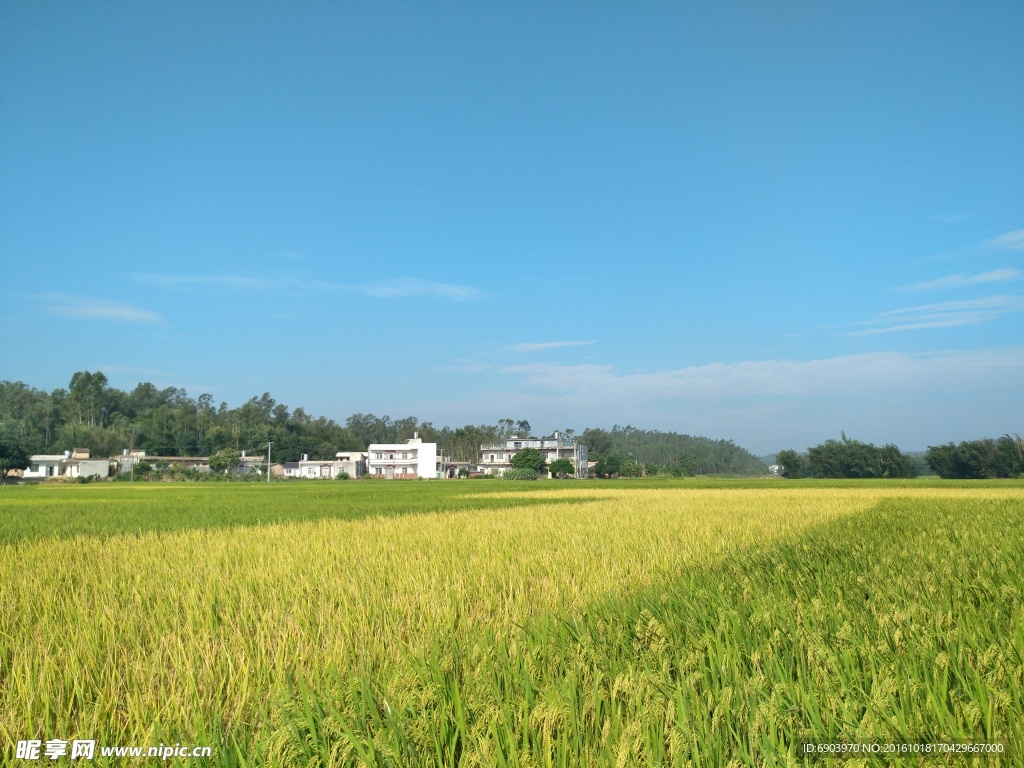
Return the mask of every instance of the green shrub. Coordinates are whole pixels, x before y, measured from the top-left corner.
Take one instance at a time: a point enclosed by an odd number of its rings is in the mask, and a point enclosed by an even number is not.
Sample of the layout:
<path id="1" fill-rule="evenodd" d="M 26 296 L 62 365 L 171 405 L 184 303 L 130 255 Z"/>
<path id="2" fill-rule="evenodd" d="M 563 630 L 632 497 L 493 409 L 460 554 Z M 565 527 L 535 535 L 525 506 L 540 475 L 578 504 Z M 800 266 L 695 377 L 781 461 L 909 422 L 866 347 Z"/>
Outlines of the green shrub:
<path id="1" fill-rule="evenodd" d="M 537 480 L 537 473 L 534 469 L 520 468 L 514 468 L 505 471 L 502 476 L 504 479 L 513 480 Z"/>

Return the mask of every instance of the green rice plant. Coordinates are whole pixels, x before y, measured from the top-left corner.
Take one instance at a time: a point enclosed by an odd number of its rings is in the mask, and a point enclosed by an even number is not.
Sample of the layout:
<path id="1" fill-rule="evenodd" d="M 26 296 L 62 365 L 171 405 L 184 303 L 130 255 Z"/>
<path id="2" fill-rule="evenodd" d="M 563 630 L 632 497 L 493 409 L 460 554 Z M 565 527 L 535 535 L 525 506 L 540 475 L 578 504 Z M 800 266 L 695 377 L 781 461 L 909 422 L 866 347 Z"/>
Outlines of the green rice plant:
<path id="1" fill-rule="evenodd" d="M 992 739 L 1021 755 L 1022 581 L 1014 564 L 1021 559 L 1024 494 L 1019 485 L 667 484 L 419 484 L 424 512 L 417 514 L 409 483 L 213 488 L 211 495 L 180 493 L 178 487 L 111 497 L 88 485 L 63 499 L 81 500 L 76 532 L 32 536 L 24 526 L 0 545 L 0 733 L 4 745 L 26 738 L 98 738 L 109 744 L 214 743 L 216 765 L 743 765 L 804 763 L 804 741 Z M 120 504 L 129 498 L 152 499 L 145 514 L 126 512 Z M 138 533 L 116 533 L 124 522 L 141 521 Z M 191 519 L 183 501 L 201 506 Z"/>

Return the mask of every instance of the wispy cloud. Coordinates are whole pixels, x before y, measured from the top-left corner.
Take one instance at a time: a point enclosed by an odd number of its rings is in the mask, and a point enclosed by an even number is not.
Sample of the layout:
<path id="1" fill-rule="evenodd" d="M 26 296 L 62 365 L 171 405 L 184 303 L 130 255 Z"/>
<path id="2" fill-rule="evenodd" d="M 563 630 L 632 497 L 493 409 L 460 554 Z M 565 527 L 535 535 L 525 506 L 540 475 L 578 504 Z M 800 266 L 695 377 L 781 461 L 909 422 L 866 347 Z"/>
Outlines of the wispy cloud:
<path id="1" fill-rule="evenodd" d="M 242 290 L 265 289 L 280 285 L 281 281 L 275 281 L 264 278 L 233 275 L 204 276 L 188 275 L 176 275 L 152 273 L 141 273 L 135 275 L 135 279 L 143 283 L 160 287 L 191 286 L 209 286 Z"/>
<path id="2" fill-rule="evenodd" d="M 950 215 L 935 215 L 930 217 L 932 220 L 947 224 L 953 223 L 970 218 L 974 216 L 974 212 L 967 212 L 963 213 Z"/>
<path id="3" fill-rule="evenodd" d="M 501 347 L 501 351 L 522 353 L 538 351 L 557 348 L 577 346 L 585 346 L 594 344 L 597 340 L 589 340 L 585 341 L 571 341 L 529 342 L 524 342 Z"/>
<path id="4" fill-rule="evenodd" d="M 487 294 L 474 287 L 464 285 L 427 281 L 415 278 L 397 278 L 365 284 L 346 284 L 320 280 L 312 280 L 293 277 L 269 278 L 232 275 L 219 275 L 213 276 L 143 273 L 135 275 L 137 281 L 158 287 L 203 286 L 241 290 L 278 290 L 285 288 L 297 291 L 349 291 L 376 298 L 404 298 L 421 297 L 458 302 L 478 301 L 487 298 Z"/>
<path id="5" fill-rule="evenodd" d="M 1024 311 L 1024 297 L 1011 295 L 996 295 L 978 299 L 950 301 L 893 310 L 882 313 L 875 318 L 857 324 L 875 326 L 864 330 L 850 332 L 845 335 L 864 336 L 911 330 L 942 328 L 981 324 L 1005 315 Z"/>
<path id="6" fill-rule="evenodd" d="M 988 283 L 1016 281 L 1022 277 L 1022 271 L 1012 268 L 1002 268 L 972 275 L 961 273 L 919 283 L 904 286 L 902 290 L 913 292 L 924 292 L 940 290 L 946 290 L 969 287 Z"/>
<path id="7" fill-rule="evenodd" d="M 1024 228 L 1018 230 L 1009 232 L 991 239 L 987 242 L 992 246 L 1000 250 L 1024 250 Z"/>
<path id="8" fill-rule="evenodd" d="M 434 367 L 432 370 L 443 373 L 477 373 L 492 370 L 493 366 L 483 363 L 466 363 L 461 365 L 441 366 Z"/>
<path id="9" fill-rule="evenodd" d="M 101 299 L 57 293 L 38 294 L 35 298 L 47 304 L 54 314 L 85 320 L 103 320 L 132 323 L 157 324 L 165 324 L 165 320 L 157 313 L 127 304 Z"/>
<path id="10" fill-rule="evenodd" d="M 1000 381 L 1014 381 L 1024 377 L 1024 347 L 1010 347 L 985 350 L 954 350 L 915 354 L 891 352 L 871 353 L 800 362 L 787 360 L 748 361 L 729 364 L 718 363 L 657 372 L 620 374 L 610 365 L 571 365 L 541 364 L 509 366 L 502 370 L 506 373 L 525 377 L 526 384 L 571 396 L 588 398 L 598 406 L 625 401 L 680 400 L 698 402 L 713 402 L 740 396 L 844 397 L 885 392 L 920 392 L 968 390 Z"/>
<path id="11" fill-rule="evenodd" d="M 916 259 L 914 263 L 919 264 L 954 261 L 968 259 L 991 258 L 995 252 L 1016 251 L 1024 250 L 1024 229 L 1018 229 L 963 247 L 948 252 L 936 253 L 926 257 Z"/>
<path id="12" fill-rule="evenodd" d="M 486 298 L 486 294 L 472 286 L 426 281 L 414 278 L 397 278 L 364 285 L 343 286 L 372 297 L 388 298 L 425 297 L 460 302 L 477 301 Z"/>

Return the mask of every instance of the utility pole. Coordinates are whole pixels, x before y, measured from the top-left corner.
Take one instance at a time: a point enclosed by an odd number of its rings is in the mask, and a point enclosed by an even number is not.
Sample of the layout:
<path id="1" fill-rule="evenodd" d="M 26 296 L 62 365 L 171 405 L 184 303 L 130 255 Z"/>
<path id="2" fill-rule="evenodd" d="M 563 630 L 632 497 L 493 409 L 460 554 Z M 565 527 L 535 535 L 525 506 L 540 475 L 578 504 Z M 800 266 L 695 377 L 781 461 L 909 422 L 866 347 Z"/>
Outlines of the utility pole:
<path id="1" fill-rule="evenodd" d="M 270 483 L 271 471 L 271 451 L 272 441 L 268 441 L 267 448 L 267 482 Z"/>

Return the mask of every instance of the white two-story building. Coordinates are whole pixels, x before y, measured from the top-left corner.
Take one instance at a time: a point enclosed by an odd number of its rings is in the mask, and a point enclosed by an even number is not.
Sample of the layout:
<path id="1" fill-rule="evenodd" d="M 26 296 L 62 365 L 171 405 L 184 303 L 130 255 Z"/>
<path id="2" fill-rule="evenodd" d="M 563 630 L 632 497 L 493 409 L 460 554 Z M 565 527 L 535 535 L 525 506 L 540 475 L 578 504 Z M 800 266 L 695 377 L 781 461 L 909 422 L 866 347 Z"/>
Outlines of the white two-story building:
<path id="1" fill-rule="evenodd" d="M 588 470 L 588 450 L 586 446 L 561 436 L 559 432 L 555 432 L 553 436 L 542 438 L 522 438 L 513 436 L 499 443 L 482 445 L 478 468 L 485 474 L 500 474 L 511 468 L 512 457 L 522 448 L 534 448 L 542 454 L 549 465 L 557 459 L 568 458 L 573 462 L 576 478 L 586 478 Z"/>
<path id="2" fill-rule="evenodd" d="M 440 477 L 441 469 L 438 456 L 436 443 L 426 443 L 414 432 L 414 437 L 402 443 L 390 444 L 369 444 L 366 463 L 368 475 L 372 478 L 401 479 L 414 479 L 419 478 L 434 479 Z"/>

